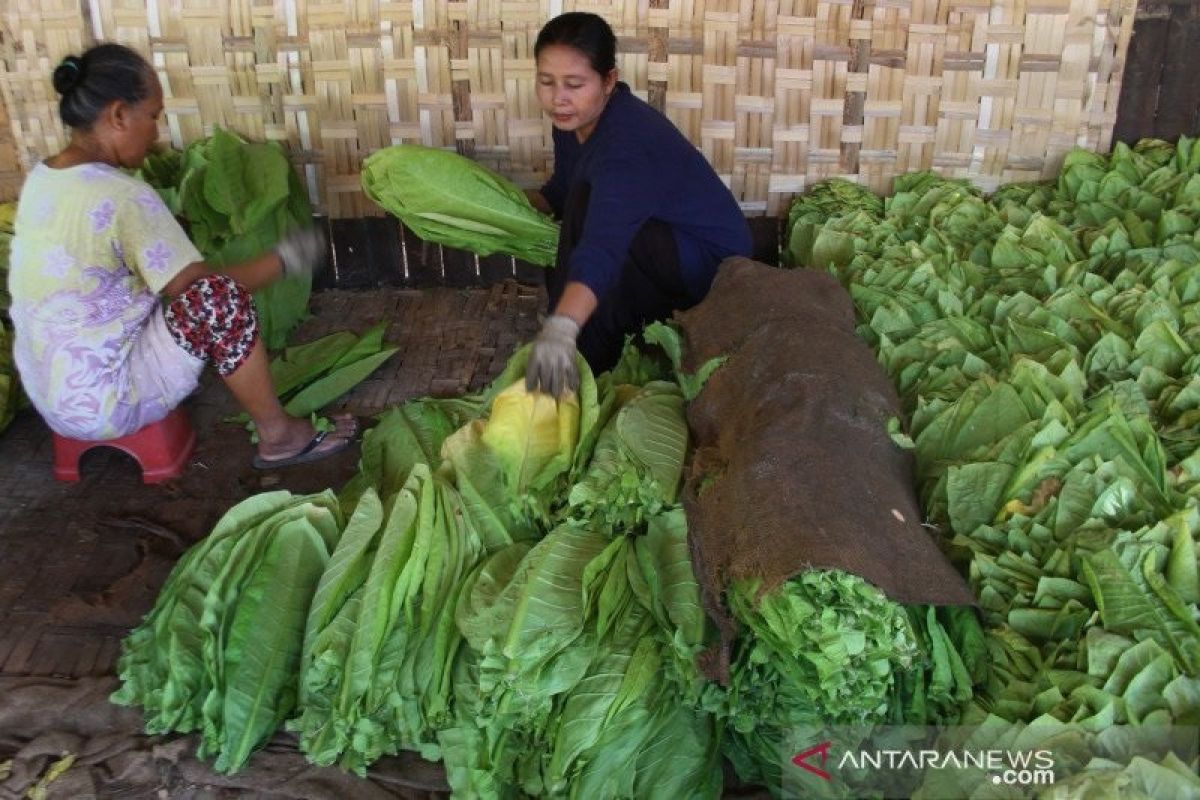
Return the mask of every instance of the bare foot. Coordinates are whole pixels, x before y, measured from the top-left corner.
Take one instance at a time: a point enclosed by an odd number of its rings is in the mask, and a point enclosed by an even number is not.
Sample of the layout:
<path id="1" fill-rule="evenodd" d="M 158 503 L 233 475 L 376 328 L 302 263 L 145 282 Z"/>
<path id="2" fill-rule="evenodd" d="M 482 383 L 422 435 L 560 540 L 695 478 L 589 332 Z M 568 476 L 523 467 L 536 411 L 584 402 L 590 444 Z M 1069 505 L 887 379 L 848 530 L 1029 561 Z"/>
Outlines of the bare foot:
<path id="1" fill-rule="evenodd" d="M 255 460 L 255 466 L 262 468 L 284 463 L 299 463 L 316 460 L 343 450 L 359 432 L 357 422 L 352 415 L 343 414 L 333 417 L 334 429 L 320 436 L 307 419 L 288 417 L 286 422 L 276 430 L 267 431 L 259 429 L 260 441 L 257 448 L 258 456 Z"/>

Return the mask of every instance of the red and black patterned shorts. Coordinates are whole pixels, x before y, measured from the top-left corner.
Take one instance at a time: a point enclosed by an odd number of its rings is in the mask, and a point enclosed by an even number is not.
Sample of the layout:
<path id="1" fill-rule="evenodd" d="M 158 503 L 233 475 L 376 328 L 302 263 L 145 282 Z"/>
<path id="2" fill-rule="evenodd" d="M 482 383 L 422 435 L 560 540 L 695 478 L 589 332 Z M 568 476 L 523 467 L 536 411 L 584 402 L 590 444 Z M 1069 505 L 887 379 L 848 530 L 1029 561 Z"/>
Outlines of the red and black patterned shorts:
<path id="1" fill-rule="evenodd" d="M 164 316 L 167 326 L 176 342 L 188 353 L 213 365 L 221 377 L 228 376 L 239 368 L 249 356 L 257 340 L 257 315 L 250 292 L 228 276 L 212 274 L 199 278 L 169 304 Z"/>

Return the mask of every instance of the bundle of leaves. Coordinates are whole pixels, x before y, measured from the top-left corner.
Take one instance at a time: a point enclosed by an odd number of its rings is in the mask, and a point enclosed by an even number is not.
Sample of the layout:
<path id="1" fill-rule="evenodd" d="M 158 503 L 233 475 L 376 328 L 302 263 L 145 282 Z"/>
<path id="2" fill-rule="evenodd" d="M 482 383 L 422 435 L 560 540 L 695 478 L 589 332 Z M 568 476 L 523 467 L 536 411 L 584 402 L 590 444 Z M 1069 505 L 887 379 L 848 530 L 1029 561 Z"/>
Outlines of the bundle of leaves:
<path id="1" fill-rule="evenodd" d="M 629 347 L 617 368 L 595 380 L 582 361 L 580 391 L 557 402 L 522 387 L 528 350 L 521 350 L 491 386 L 470 398 L 414 400 L 384 414 L 364 440 L 359 474 L 341 491 L 337 504 L 348 516 L 310 593 L 303 633 L 292 628 L 295 664 L 255 701 L 276 710 L 296 704 L 290 726 L 310 760 L 363 773 L 379 757 L 405 748 L 444 762 L 456 796 L 716 797 L 722 787 L 720 756 L 731 756 L 746 779 L 772 780 L 782 732 L 797 719 L 884 721 L 910 712 L 924 719 L 951 718 L 970 679 L 963 676 L 976 655 L 964 625 L 937 622 L 925 609 L 909 611 L 852 576 L 815 571 L 762 596 L 748 584 L 731 600 L 748 631 L 728 691 L 704 684 L 696 659 L 712 638 L 688 552 L 686 519 L 676 497 L 689 446 L 683 396 L 698 391 L 702 377 L 682 372 L 679 334 L 664 325 L 647 334 L 657 346 Z M 150 731 L 194 729 L 194 717 L 169 712 L 148 686 L 166 684 L 172 649 L 193 641 L 203 658 L 205 634 L 179 605 L 173 583 L 211 583 L 211 562 L 233 557 L 227 518 L 200 551 L 182 562 L 149 618 L 126 643 L 119 700 L 144 704 Z M 275 378 L 286 388 L 291 371 L 284 360 Z M 205 693 L 212 707 L 215 685 L 204 684 L 189 694 Z M 801 605 L 812 613 L 791 619 Z"/>
<path id="2" fill-rule="evenodd" d="M 973 608 L 901 607 L 859 577 L 835 570 L 813 570 L 795 577 L 776 590 L 763 593 L 758 580 L 735 582 L 727 597 L 735 617 L 747 629 L 736 645 L 729 686 L 706 685 L 702 702 L 725 725 L 724 751 L 742 781 L 769 787 L 784 787 L 783 756 L 797 731 L 819 731 L 836 726 L 863 731 L 864 736 L 880 724 L 930 725 L 956 723 L 975 686 L 986 678 L 988 665 L 982 630 Z"/>
<path id="3" fill-rule="evenodd" d="M 387 324 L 379 322 L 360 337 L 349 331 L 339 331 L 306 343 L 287 347 L 270 362 L 269 368 L 273 386 L 288 413 L 295 417 L 310 416 L 318 426 L 332 426 L 331 421 L 316 416 L 317 412 L 344 395 L 368 377 L 399 349 L 394 347 L 385 348 L 382 343 Z M 252 432 L 252 440 L 257 442 L 257 434 L 248 414 L 244 412 L 227 418 L 228 422 L 242 424 Z"/>
<path id="4" fill-rule="evenodd" d="M 363 773 L 367 764 L 404 746 L 435 760 L 439 755 L 435 733 L 449 721 L 451 685 L 445 665 L 453 660 L 462 641 L 454 625 L 454 609 L 466 575 L 482 555 L 483 548 L 453 488 L 434 478 L 425 465 L 415 466 L 406 484 L 383 503 L 371 488 L 364 493 L 317 588 L 308 619 L 304 645 L 300 716 L 290 726 L 300 734 L 301 749 L 317 764 L 333 763 Z"/>
<path id="5" fill-rule="evenodd" d="M 174 214 L 185 221 L 189 235 L 207 262 L 218 266 L 246 261 L 272 249 L 292 228 L 311 227 L 313 219 L 307 192 L 278 142 L 247 142 L 233 133 L 217 127 L 211 136 L 191 143 L 182 153 L 171 151 L 149 156 L 137 174 L 154 187 Z M 269 350 L 282 349 L 292 329 L 307 316 L 312 279 L 288 276 L 254 293 L 261 334 Z"/>
<path id="6" fill-rule="evenodd" d="M 455 152 L 406 143 L 385 148 L 365 158 L 362 169 L 362 184 L 367 196 L 398 218 L 422 239 L 471 251 L 484 256 L 500 251 L 543 267 L 552 264 L 557 250 L 558 226 L 553 220 L 535 209 L 521 190 L 504 177 Z"/>
<path id="7" fill-rule="evenodd" d="M 201 731 L 200 756 L 213 756 L 217 770 L 234 771 L 242 767 L 253 750 L 265 743 L 295 707 L 302 646 L 310 602 L 343 526 L 338 503 L 331 491 L 306 497 L 279 491 L 252 496 L 228 511 L 208 536 L 184 555 L 166 582 L 152 611 L 124 642 L 118 668 L 123 686 L 111 697 L 117 704 L 142 706 L 148 733 Z"/>
<path id="8" fill-rule="evenodd" d="M 1200 501 L 1200 237 L 1200 142 L 1184 137 L 1175 146 L 1153 141 L 1115 148 L 1110 156 L 1074 151 L 1055 182 L 1005 187 L 989 198 L 933 175 L 906 176 L 869 231 L 862 228 L 858 203 L 832 212 L 804 242 L 853 240 L 853 248 L 801 247 L 797 262 L 836 273 L 856 299 L 863 334 L 897 384 L 910 417 L 896 438 L 914 448 L 923 505 L 971 581 L 983 607 L 986 645 L 995 666 L 961 719 L 981 726 L 979 744 L 1075 742 L 1074 757 L 1058 780 L 1077 770 L 1071 797 L 1119 785 L 1154 796 L 1196 792 L 1194 750 L 1185 772 L 1160 732 L 1168 725 L 1193 725 L 1200 716 L 1200 583 L 1197 578 L 1197 506 Z"/>
<path id="9" fill-rule="evenodd" d="M 456 666 L 456 722 L 440 733 L 450 784 L 458 796 L 506 796 L 515 790 L 534 796 L 589 797 L 717 796 L 721 786 L 715 721 L 687 700 L 697 689 L 692 659 L 704 641 L 705 623 L 697 585 L 688 561 L 685 522 L 679 509 L 648 520 L 646 534 L 613 536 L 580 522 L 564 522 L 535 544 L 517 543 L 494 554 L 471 576 L 457 607 L 458 624 L 469 645 Z"/>

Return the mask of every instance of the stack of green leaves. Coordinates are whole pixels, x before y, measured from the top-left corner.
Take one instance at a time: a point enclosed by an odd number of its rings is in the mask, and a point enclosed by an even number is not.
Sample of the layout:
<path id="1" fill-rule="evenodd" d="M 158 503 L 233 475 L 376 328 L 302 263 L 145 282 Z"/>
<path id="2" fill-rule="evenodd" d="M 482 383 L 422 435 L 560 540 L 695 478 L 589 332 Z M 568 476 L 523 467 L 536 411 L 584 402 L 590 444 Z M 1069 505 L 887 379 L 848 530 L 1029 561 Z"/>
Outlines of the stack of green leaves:
<path id="1" fill-rule="evenodd" d="M 448 776 L 457 796 L 504 797 L 514 793 L 569 797 L 667 796 L 712 797 L 720 793 L 719 732 L 714 719 L 698 707 L 701 682 L 694 660 L 706 642 L 706 623 L 686 544 L 686 522 L 676 496 L 688 445 L 681 388 L 671 380 L 670 361 L 629 347 L 617 368 L 595 381 L 584 367 L 580 397 L 580 436 L 565 483 L 558 481 L 552 499 L 537 506 L 550 531 L 538 541 L 519 540 L 499 550 L 477 568 L 460 598 L 456 617 L 467 644 L 456 666 L 456 723 L 439 733 Z M 679 351 L 678 334 L 666 328 L 659 334 Z"/>
<path id="2" fill-rule="evenodd" d="M 189 235 L 207 262 L 218 266 L 246 261 L 272 249 L 289 230 L 314 224 L 307 192 L 278 142 L 247 142 L 231 132 L 216 127 L 212 136 L 191 143 L 182 154 L 174 150 L 149 156 L 138 174 L 157 190 L 173 213 L 187 223 Z M 307 316 L 312 279 L 291 277 L 278 280 L 254 293 L 261 333 L 268 349 L 282 349 L 291 330 Z"/>
<path id="3" fill-rule="evenodd" d="M 786 726 L 813 719 L 872 721 L 953 719 L 981 661 L 970 614 L 959 619 L 894 604 L 857 578 L 833 572 L 810 572 L 761 597 L 755 585 L 739 585 L 730 600 L 746 630 L 727 691 L 704 683 L 696 662 L 712 639 L 688 552 L 686 520 L 677 496 L 689 449 L 684 407 L 716 365 L 685 375 L 678 331 L 659 325 L 645 334 L 656 346 L 628 347 L 616 369 L 595 379 L 582 361 L 580 392 L 557 400 L 523 389 L 528 348 L 519 351 L 491 387 L 463 399 L 418 399 L 385 413 L 364 438 L 359 474 L 340 492 L 337 507 L 350 512 L 312 595 L 289 684 L 269 687 L 276 697 L 298 695 L 291 727 L 311 761 L 363 772 L 374 759 L 405 748 L 442 761 L 458 796 L 642 797 L 657 796 L 717 797 L 722 787 L 720 756 L 729 755 L 747 779 L 773 780 Z M 170 667 L 154 655 L 192 643 L 205 658 L 205 629 L 178 607 L 173 583 L 127 645 L 120 700 L 145 704 L 151 731 L 194 729 L 194 716 L 166 713 L 148 686 L 161 684 Z M 204 554 L 185 557 L 172 582 L 212 583 L 213 564 L 235 553 L 206 541 Z M 350 340 L 339 336 L 311 350 L 335 364 Z M 284 358 L 274 370 L 281 388 L 293 386 L 294 358 Z M 230 536 L 225 521 L 210 539 Z M 205 686 L 208 705 L 215 707 L 214 688 Z"/>
<path id="4" fill-rule="evenodd" d="M 153 610 L 124 642 L 117 670 L 124 684 L 111 698 L 118 704 L 142 706 L 148 733 L 201 731 L 200 756 L 214 756 L 217 770 L 234 771 L 242 767 L 253 750 L 265 743 L 294 708 L 305 626 L 310 604 L 343 525 L 338 504 L 331 491 L 305 497 L 279 491 L 254 496 L 228 510 L 209 535 L 185 554 L 166 582 Z"/>
<path id="5" fill-rule="evenodd" d="M 335 576 L 333 567 L 323 579 L 341 584 L 337 602 L 326 609 L 316 606 L 306 639 L 303 712 L 292 728 L 300 732 L 302 749 L 317 763 L 334 763 L 361 772 L 381 755 L 408 747 L 433 760 L 441 756 L 436 734 L 451 720 L 451 667 L 462 640 L 454 615 L 469 573 L 487 553 L 533 535 L 517 497 L 535 497 L 570 467 L 578 437 L 579 403 L 525 392 L 521 380 L 499 392 L 492 391 L 488 419 L 471 421 L 447 436 L 442 409 L 429 403 L 393 416 L 373 432 L 363 455 L 379 465 L 378 484 L 363 486 L 343 543 L 357 567 Z M 401 489 L 381 501 L 376 486 L 394 487 L 402 478 L 396 470 L 408 471 Z M 430 470 L 431 447 L 441 438 L 437 472 Z M 399 461 L 387 459 L 387 451 L 405 454 Z M 334 565 L 343 560 L 340 547 L 334 554 Z"/>
<path id="6" fill-rule="evenodd" d="M 378 323 L 360 336 L 347 331 L 336 332 L 311 342 L 286 348 L 270 364 L 271 381 L 287 412 L 294 416 L 309 415 L 323 408 L 355 387 L 399 350 L 395 347 L 382 346 L 387 323 Z"/>
<path id="7" fill-rule="evenodd" d="M 317 588 L 304 639 L 301 715 L 290 726 L 300 734 L 301 748 L 317 764 L 333 763 L 363 773 L 367 764 L 402 747 L 418 750 L 429 759 L 439 757 L 435 732 L 449 720 L 451 688 L 446 664 L 452 661 L 462 641 L 454 625 L 454 609 L 466 575 L 482 555 L 482 546 L 452 487 L 439 480 L 422 464 L 413 468 L 405 485 L 383 502 L 372 488 L 363 494 Z"/>
<path id="8" fill-rule="evenodd" d="M 470 578 L 457 608 L 458 623 L 469 645 L 456 666 L 456 723 L 440 733 L 449 781 L 458 796 L 504 797 L 515 791 L 534 796 L 589 797 L 718 796 L 721 784 L 715 721 L 686 700 L 693 688 L 667 678 L 675 648 L 687 654 L 687 663 L 704 641 L 705 619 L 687 553 L 686 524 L 679 509 L 648 519 L 644 535 L 611 535 L 578 522 L 564 522 L 535 544 L 516 543 L 487 559 Z"/>
<path id="9" fill-rule="evenodd" d="M 851 234 L 851 229 L 860 226 L 857 232 L 866 233 L 882 213 L 882 200 L 868 189 L 844 179 L 833 179 L 817 184 L 812 190 L 797 198 L 789 210 L 786 226 L 788 233 L 788 244 L 784 252 L 784 260 L 791 266 L 797 266 L 802 253 L 808 259 L 815 246 L 820 260 L 822 251 L 842 252 L 847 250 L 853 252 L 856 237 Z M 817 248 L 816 236 L 823 231 L 825 222 L 832 216 L 855 218 L 826 237 Z"/>
<path id="10" fill-rule="evenodd" d="M 980 597 L 993 669 L 964 716 L 990 743 L 1076 741 L 1077 792 L 1121 780 L 1151 796 L 1196 790 L 1195 774 L 1180 775 L 1160 736 L 1163 724 L 1194 725 L 1200 717 L 1200 584 L 1196 576 L 1200 483 L 1200 142 L 1184 137 L 1176 146 L 1150 141 L 1103 156 L 1079 151 L 1068 156 L 1058 181 L 1005 187 L 987 199 L 971 188 L 930 175 L 905 176 L 867 229 L 858 203 L 834 212 L 812 232 L 793 237 L 795 263 L 834 271 L 848 287 L 860 312 L 860 333 L 872 344 L 900 390 L 911 424 L 897 439 L 915 448 L 922 502 Z M 817 243 L 848 238 L 855 246 L 818 249 Z M 1131 752 L 1150 759 L 1123 769 Z"/>
<path id="11" fill-rule="evenodd" d="M 367 196 L 399 219 L 422 239 L 470 251 L 485 256 L 499 251 L 544 267 L 554 262 L 558 240 L 558 226 L 553 220 L 535 209 L 521 190 L 504 177 L 455 152 L 406 143 L 385 148 L 367 157 L 362 164 L 362 184 Z"/>
<path id="12" fill-rule="evenodd" d="M 877 725 L 956 724 L 975 687 L 987 677 L 988 659 L 981 626 L 972 608 L 903 607 L 857 576 L 834 570 L 811 570 L 789 580 L 776 590 L 762 593 L 759 580 L 734 582 L 726 596 L 734 616 L 747 630 L 736 643 L 728 686 L 706 685 L 702 703 L 726 726 L 723 750 L 743 782 L 777 788 L 784 785 L 782 757 L 797 731 L 815 731 L 834 726 L 859 729 L 866 735 Z"/>
<path id="13" fill-rule="evenodd" d="M 351 390 L 368 377 L 399 349 L 382 345 L 387 324 L 379 323 L 360 336 L 348 331 L 339 331 L 306 343 L 287 347 L 270 362 L 269 368 L 274 388 L 287 412 L 296 417 L 311 416 Z M 230 417 L 227 421 L 244 424 L 251 432 L 255 428 L 245 412 Z"/>
<path id="14" fill-rule="evenodd" d="M 688 439 L 683 397 L 678 385 L 670 381 L 650 381 L 640 388 L 627 385 L 617 387 L 609 396 L 613 398 L 610 422 L 601 430 L 586 470 L 570 491 L 568 498 L 572 516 L 593 521 L 600 527 L 614 530 L 631 529 L 653 516 L 675 505 L 682 474 Z"/>

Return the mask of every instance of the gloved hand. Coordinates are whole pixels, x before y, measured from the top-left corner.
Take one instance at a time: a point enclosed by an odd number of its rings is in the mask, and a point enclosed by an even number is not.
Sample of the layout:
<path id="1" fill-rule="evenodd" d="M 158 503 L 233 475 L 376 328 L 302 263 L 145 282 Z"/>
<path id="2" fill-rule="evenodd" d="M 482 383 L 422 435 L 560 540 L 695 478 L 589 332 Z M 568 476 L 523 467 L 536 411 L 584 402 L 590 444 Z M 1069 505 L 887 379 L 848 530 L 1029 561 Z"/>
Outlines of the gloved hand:
<path id="1" fill-rule="evenodd" d="M 319 225 L 308 228 L 296 228 L 284 236 L 275 249 L 282 262 L 283 268 L 283 276 L 290 278 L 297 277 L 301 278 L 310 277 L 316 269 L 324 264 L 328 253 L 328 241 L 324 231 Z"/>
<path id="2" fill-rule="evenodd" d="M 540 332 L 533 343 L 525 375 L 525 383 L 527 391 L 541 390 L 557 398 L 567 389 L 577 391 L 579 384 L 579 376 L 576 364 L 576 340 L 581 328 L 571 317 L 555 314 L 546 319 Z"/>

